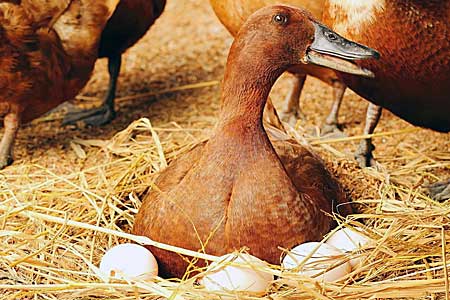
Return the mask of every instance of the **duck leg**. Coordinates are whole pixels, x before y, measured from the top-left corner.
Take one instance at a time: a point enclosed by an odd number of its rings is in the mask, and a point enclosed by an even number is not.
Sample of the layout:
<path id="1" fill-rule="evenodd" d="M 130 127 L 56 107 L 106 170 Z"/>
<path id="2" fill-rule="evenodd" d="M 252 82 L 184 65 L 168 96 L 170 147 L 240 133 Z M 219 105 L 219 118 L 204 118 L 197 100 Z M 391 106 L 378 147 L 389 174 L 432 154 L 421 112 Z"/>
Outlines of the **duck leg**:
<path id="1" fill-rule="evenodd" d="M 97 126 L 104 125 L 112 121 L 115 117 L 114 101 L 116 94 L 116 90 L 118 77 L 120 72 L 121 64 L 121 55 L 120 54 L 108 57 L 109 84 L 107 93 L 101 106 L 93 109 L 77 111 L 68 112 L 63 121 L 63 125 L 74 124 L 78 121 L 82 121 L 88 125 Z"/>
<path id="2" fill-rule="evenodd" d="M 431 198 L 432 198 L 437 201 L 442 201 L 449 200 L 450 198 L 450 178 L 449 180 L 442 182 L 438 182 L 427 186 L 427 189 L 428 187 Z"/>
<path id="3" fill-rule="evenodd" d="M 4 118 L 4 134 L 0 142 L 0 169 L 2 169 L 9 165 L 13 163 L 13 149 L 14 143 L 20 124 L 20 117 L 18 113 L 14 113 L 10 112 Z"/>
<path id="4" fill-rule="evenodd" d="M 371 137 L 366 139 L 362 140 L 355 154 L 355 158 L 358 162 L 360 167 L 362 168 L 366 167 L 375 166 L 375 161 L 372 153 L 375 147 L 372 143 Z M 372 134 L 374 131 L 378 123 L 382 113 L 382 107 L 370 103 L 367 110 L 365 127 L 364 130 L 364 135 Z"/>
<path id="5" fill-rule="evenodd" d="M 291 86 L 290 90 L 285 99 L 284 106 L 281 111 L 280 114 L 283 119 L 293 127 L 297 121 L 297 119 L 305 117 L 300 108 L 300 97 L 306 78 L 305 74 L 294 73 L 291 82 Z"/>
<path id="6" fill-rule="evenodd" d="M 322 133 L 323 135 L 335 132 L 341 132 L 338 126 L 338 116 L 340 108 L 346 88 L 346 86 L 343 82 L 337 81 L 333 81 L 333 99 L 334 99 L 331 110 L 325 121 L 325 123 L 322 128 Z"/>

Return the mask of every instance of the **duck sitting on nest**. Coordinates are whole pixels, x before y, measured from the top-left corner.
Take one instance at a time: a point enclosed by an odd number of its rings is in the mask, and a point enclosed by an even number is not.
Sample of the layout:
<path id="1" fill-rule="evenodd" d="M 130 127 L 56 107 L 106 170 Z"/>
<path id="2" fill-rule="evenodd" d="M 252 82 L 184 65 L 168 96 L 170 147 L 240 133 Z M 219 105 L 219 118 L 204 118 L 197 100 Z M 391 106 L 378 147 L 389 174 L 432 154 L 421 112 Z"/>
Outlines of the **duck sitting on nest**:
<path id="1" fill-rule="evenodd" d="M 339 184 L 326 168 L 320 159 L 303 146 L 292 140 L 281 138 L 270 141 L 262 122 L 263 109 L 272 86 L 277 78 L 290 67 L 299 64 L 318 64 L 346 72 L 367 75 L 371 73 L 346 60 L 377 57 L 377 52 L 366 47 L 349 41 L 339 36 L 313 19 L 311 15 L 300 9 L 286 6 L 272 6 L 261 9 L 251 16 L 238 33 L 229 53 L 222 91 L 222 106 L 218 125 L 212 137 L 175 160 L 159 176 L 154 187 L 146 196 L 136 217 L 133 230 L 134 234 L 147 236 L 156 241 L 217 255 L 221 255 L 246 246 L 252 254 L 273 264 L 279 263 L 282 248 L 289 248 L 306 241 L 320 240 L 331 228 L 332 219 L 328 214 L 338 211 L 344 216 L 351 212 L 350 208 L 342 205 L 348 201 Z M 150 247 L 159 262 L 161 277 L 182 277 L 189 263 L 178 254 Z"/>

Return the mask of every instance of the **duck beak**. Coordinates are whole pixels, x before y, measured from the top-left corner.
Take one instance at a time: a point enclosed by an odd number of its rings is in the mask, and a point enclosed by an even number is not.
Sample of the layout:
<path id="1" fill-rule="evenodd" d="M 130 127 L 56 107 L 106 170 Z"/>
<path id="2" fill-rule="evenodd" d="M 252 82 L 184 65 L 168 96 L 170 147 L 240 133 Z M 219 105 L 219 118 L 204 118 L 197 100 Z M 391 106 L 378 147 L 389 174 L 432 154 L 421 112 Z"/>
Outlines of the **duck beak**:
<path id="1" fill-rule="evenodd" d="M 380 56 L 378 52 L 368 47 L 348 40 L 344 38 L 325 26 L 314 22 L 315 30 L 315 37 L 314 41 L 310 46 L 303 60 L 304 63 L 310 63 L 330 68 L 342 72 L 368 77 L 374 77 L 374 73 L 357 65 L 350 61 L 373 58 L 378 59 Z"/>

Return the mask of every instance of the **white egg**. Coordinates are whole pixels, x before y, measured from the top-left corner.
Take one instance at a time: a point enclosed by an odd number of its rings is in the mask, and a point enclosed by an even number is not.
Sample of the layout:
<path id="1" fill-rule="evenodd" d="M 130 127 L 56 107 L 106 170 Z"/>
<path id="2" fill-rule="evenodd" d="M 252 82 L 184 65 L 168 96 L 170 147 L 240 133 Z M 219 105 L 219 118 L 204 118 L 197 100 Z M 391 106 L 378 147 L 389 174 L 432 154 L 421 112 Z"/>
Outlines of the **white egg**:
<path id="1" fill-rule="evenodd" d="M 349 273 L 351 271 L 351 267 L 349 263 L 342 259 L 344 254 L 342 251 L 330 245 L 317 242 L 307 242 L 292 249 L 284 258 L 281 265 L 286 269 L 294 269 L 298 268 L 298 272 L 299 274 L 314 278 L 319 281 L 330 282 L 334 282 L 339 280 Z M 310 256 L 311 258 L 305 259 Z"/>
<path id="2" fill-rule="evenodd" d="M 269 285 L 274 279 L 273 275 L 255 268 L 267 266 L 264 262 L 257 258 L 248 254 L 241 254 L 238 256 L 234 254 L 228 254 L 221 257 L 221 263 L 223 260 L 224 264 L 215 262 L 208 267 L 205 277 L 201 278 L 201 282 L 208 291 L 224 291 L 243 292 L 264 293 Z M 226 265 L 227 262 L 246 264 L 251 267 L 228 265 Z"/>
<path id="3" fill-rule="evenodd" d="M 115 246 L 107 251 L 104 255 L 100 263 L 100 271 L 108 277 L 119 279 L 150 279 L 158 274 L 158 267 L 156 259 L 149 250 L 142 246 L 134 244 L 127 243 Z"/>
<path id="4" fill-rule="evenodd" d="M 354 252 L 359 250 L 369 243 L 371 239 L 355 230 L 348 228 L 344 228 L 337 231 L 328 239 L 326 243 L 335 247 L 345 252 Z M 349 261 L 353 269 L 355 269 L 359 267 L 366 257 L 365 255 L 360 255 L 354 258 Z"/>

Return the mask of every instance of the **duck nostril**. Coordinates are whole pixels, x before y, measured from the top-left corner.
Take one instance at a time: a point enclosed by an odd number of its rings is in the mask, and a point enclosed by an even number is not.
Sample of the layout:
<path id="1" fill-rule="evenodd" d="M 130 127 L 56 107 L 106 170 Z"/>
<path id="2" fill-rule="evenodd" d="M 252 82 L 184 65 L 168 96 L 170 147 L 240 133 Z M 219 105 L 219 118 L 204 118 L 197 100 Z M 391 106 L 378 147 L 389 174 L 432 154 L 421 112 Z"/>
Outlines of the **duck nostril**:
<path id="1" fill-rule="evenodd" d="M 333 41 L 337 40 L 337 36 L 333 33 L 329 32 L 327 34 L 327 38 L 332 41 Z"/>

